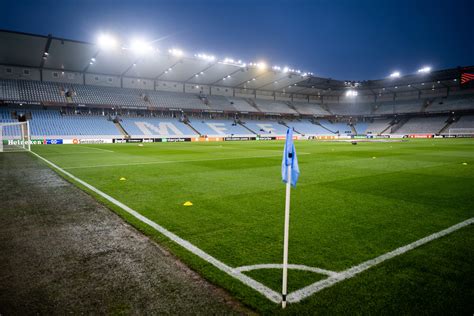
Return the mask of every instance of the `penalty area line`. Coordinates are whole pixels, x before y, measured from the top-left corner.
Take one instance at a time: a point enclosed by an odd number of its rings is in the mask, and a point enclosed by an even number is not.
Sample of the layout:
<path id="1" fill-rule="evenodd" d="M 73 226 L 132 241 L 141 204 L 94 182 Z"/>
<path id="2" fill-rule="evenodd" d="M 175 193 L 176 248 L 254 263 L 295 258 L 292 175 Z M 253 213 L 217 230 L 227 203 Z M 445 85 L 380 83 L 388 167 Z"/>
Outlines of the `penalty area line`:
<path id="1" fill-rule="evenodd" d="M 423 245 L 459 230 L 474 223 L 474 217 L 473 217 L 448 228 L 425 237 L 414 242 L 398 248 L 373 259 L 367 261 L 343 271 L 339 272 L 335 275 L 323 280 L 314 283 L 308 286 L 288 294 L 287 299 L 289 303 L 296 303 L 320 291 L 344 280 L 349 279 L 364 271 L 369 269 L 385 261 L 405 253 Z"/>
<path id="2" fill-rule="evenodd" d="M 32 154 L 63 174 L 114 204 L 137 219 L 153 228 L 160 233 L 187 250 L 225 273 L 243 283 L 261 294 L 274 303 L 279 303 L 281 300 L 281 295 L 266 286 L 218 260 L 192 244 L 188 241 L 183 239 L 160 225 L 137 212 L 121 202 L 110 196 L 84 181 L 71 174 L 47 159 L 32 151 L 30 151 Z"/>

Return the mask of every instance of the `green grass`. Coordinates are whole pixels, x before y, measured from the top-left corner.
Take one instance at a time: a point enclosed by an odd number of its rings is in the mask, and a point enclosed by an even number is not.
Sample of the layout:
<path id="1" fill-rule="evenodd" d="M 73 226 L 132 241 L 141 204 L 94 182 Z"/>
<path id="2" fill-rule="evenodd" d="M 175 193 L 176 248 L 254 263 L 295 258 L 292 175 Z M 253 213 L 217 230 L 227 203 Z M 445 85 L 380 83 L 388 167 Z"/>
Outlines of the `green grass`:
<path id="1" fill-rule="evenodd" d="M 474 141 L 469 139 L 414 140 L 400 143 L 360 143 L 356 146 L 346 143 L 328 143 L 308 141 L 296 142 L 301 173 L 297 188 L 292 191 L 289 257 L 290 263 L 340 271 L 380 255 L 474 216 Z M 281 182 L 281 155 L 283 142 L 256 142 L 202 143 L 154 143 L 139 147 L 135 144 L 95 145 L 33 146 L 34 151 L 85 181 L 117 199 L 232 267 L 266 263 L 282 263 L 282 247 L 285 185 Z M 446 309 L 452 303 L 462 304 L 457 310 L 473 312 L 465 308 L 470 301 L 444 295 L 447 290 L 472 289 L 474 271 L 472 226 L 422 247 L 318 293 L 287 309 L 286 313 L 341 312 L 354 312 L 362 293 L 370 293 L 378 298 L 372 304 L 361 306 L 362 314 L 397 310 L 401 300 L 396 299 L 405 288 L 419 296 L 420 303 L 413 309 L 431 313 Z M 213 282 L 224 287 L 245 303 L 263 313 L 275 313 L 279 308 L 249 288 L 179 247 L 117 208 L 110 207 L 141 230 L 159 241 L 189 265 Z M 276 290 L 281 279 L 273 270 L 257 270 L 247 274 Z M 307 276 L 306 272 L 291 272 L 289 281 L 292 289 L 300 288 L 323 277 L 319 275 Z M 458 283 L 450 277 L 467 259 L 470 265 L 459 270 Z M 434 260 L 446 260 L 430 273 Z M 193 201 L 193 207 L 182 206 L 185 201 Z M 453 249 L 459 249 L 459 256 L 452 255 Z M 428 297 L 424 288 L 430 288 Z"/>

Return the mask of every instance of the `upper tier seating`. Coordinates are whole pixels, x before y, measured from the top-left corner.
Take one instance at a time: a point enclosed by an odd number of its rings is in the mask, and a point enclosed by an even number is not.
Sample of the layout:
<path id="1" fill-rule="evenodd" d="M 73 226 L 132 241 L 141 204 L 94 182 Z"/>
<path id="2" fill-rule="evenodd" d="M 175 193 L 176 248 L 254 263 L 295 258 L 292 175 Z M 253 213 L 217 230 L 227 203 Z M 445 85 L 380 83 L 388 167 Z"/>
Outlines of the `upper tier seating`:
<path id="1" fill-rule="evenodd" d="M 147 137 L 194 137 L 198 135 L 187 125 L 181 122 L 177 119 L 163 118 L 148 118 L 122 118 L 121 123 L 122 126 L 125 130 L 132 138 Z"/>
<path id="2" fill-rule="evenodd" d="M 233 104 L 231 103 L 232 101 L 227 98 L 228 97 L 217 95 L 210 95 L 206 97 L 209 101 L 208 105 L 211 109 L 225 111 L 237 111 Z"/>
<path id="3" fill-rule="evenodd" d="M 474 95 L 465 95 L 461 96 L 452 96 L 448 98 L 437 98 L 431 105 L 427 107 L 427 111 L 434 112 L 446 111 L 463 110 L 474 109 Z"/>
<path id="4" fill-rule="evenodd" d="M 368 115 L 372 113 L 373 104 L 369 103 L 341 103 L 337 104 L 333 104 L 329 106 L 330 111 L 334 114 L 339 115 Z"/>
<path id="5" fill-rule="evenodd" d="M 297 114 L 297 112 L 289 107 L 288 105 L 277 101 L 261 100 L 255 99 L 257 100 L 254 100 L 257 106 L 262 112 L 269 113 L 276 113 L 293 114 Z"/>
<path id="6" fill-rule="evenodd" d="M 293 105 L 300 114 L 307 115 L 314 115 L 318 116 L 331 115 L 331 113 L 330 113 L 321 107 L 321 105 L 313 103 L 296 102 L 292 102 Z"/>
<path id="7" fill-rule="evenodd" d="M 377 103 L 377 108 L 374 112 L 374 114 L 386 114 L 409 113 L 416 113 L 422 111 L 423 101 L 419 100 L 415 100 L 413 101 L 391 101 L 387 102 Z"/>
<path id="8" fill-rule="evenodd" d="M 351 134 L 353 133 L 351 127 L 346 123 L 342 122 L 332 123 L 326 120 L 319 120 L 319 123 L 323 126 L 337 134 L 338 132 L 340 135 Z"/>
<path id="9" fill-rule="evenodd" d="M 259 112 L 258 110 L 248 103 L 245 99 L 241 98 L 229 98 L 230 101 L 236 110 L 240 112 Z"/>
<path id="10" fill-rule="evenodd" d="M 439 117 L 412 118 L 411 118 L 397 130 L 394 134 L 415 134 L 432 133 L 434 134 L 439 132 L 446 124 L 448 117 L 444 116 Z"/>
<path id="11" fill-rule="evenodd" d="M 192 126 L 199 132 L 203 135 L 212 136 L 221 136 L 232 135 L 238 137 L 248 137 L 255 135 L 249 131 L 245 128 L 239 124 L 234 123 L 234 121 L 230 120 L 203 120 L 196 118 L 190 121 L 191 126 Z"/>

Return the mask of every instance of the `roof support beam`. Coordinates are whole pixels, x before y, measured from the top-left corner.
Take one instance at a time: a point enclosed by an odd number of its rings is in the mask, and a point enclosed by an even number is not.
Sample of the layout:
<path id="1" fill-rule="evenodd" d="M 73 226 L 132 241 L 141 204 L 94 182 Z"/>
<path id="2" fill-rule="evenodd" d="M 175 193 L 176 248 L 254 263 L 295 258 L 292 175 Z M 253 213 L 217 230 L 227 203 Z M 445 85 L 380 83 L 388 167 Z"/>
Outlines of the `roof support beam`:
<path id="1" fill-rule="evenodd" d="M 85 73 L 87 72 L 90 66 L 92 61 L 91 60 L 97 58 L 98 54 L 99 56 L 100 50 L 98 50 L 89 61 L 87 65 L 85 67 L 82 72 Z"/>
<path id="2" fill-rule="evenodd" d="M 49 50 L 52 40 L 52 36 L 53 35 L 49 34 L 43 52 L 39 68 L 42 69 L 43 69 L 46 59 L 48 58 Z"/>
<path id="3" fill-rule="evenodd" d="M 241 70 L 245 68 L 240 68 L 238 69 L 234 71 L 233 71 L 227 75 L 223 76 L 226 77 L 231 76 L 239 72 L 239 71 L 243 71 Z M 214 85 L 218 83 L 224 79 L 218 79 L 217 81 L 210 83 L 210 85 Z"/>
<path id="4" fill-rule="evenodd" d="M 215 65 L 217 64 L 217 62 L 215 63 L 211 63 L 208 65 L 203 69 L 195 74 L 194 74 L 183 82 L 185 83 L 189 83 L 189 81 L 193 79 L 194 78 L 195 78 L 201 74 L 201 72 L 207 71 L 207 70 L 211 68 Z"/>
<path id="5" fill-rule="evenodd" d="M 246 83 L 253 81 L 253 79 L 256 79 L 265 75 L 266 75 L 266 73 L 262 73 L 262 74 L 257 75 L 250 80 L 246 80 L 236 85 L 232 86 L 232 88 L 240 88 L 240 86 Z M 251 89 L 255 90 L 255 88 L 248 88 Z"/>
<path id="6" fill-rule="evenodd" d="M 166 70 L 162 72 L 157 76 L 153 79 L 155 80 L 159 80 L 160 78 L 161 77 L 169 71 L 168 69 L 169 69 L 171 69 L 184 60 L 180 59 L 169 67 L 168 68 L 167 70 Z"/>

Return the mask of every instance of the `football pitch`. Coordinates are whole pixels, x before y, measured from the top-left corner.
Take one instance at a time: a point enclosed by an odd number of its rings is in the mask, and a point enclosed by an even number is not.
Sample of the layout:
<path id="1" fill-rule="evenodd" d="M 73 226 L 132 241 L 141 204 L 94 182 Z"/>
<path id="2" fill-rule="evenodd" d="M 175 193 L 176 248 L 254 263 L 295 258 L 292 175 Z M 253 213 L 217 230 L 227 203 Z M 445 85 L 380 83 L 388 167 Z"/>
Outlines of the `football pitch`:
<path id="1" fill-rule="evenodd" d="M 289 251 L 289 305 L 284 312 L 297 314 L 318 312 L 325 313 L 437 312 L 472 313 L 474 292 L 474 230 L 472 224 L 474 216 L 474 139 L 434 139 L 379 143 L 360 143 L 356 146 L 349 143 L 305 141 L 295 141 L 301 174 L 296 188 L 292 190 Z M 281 279 L 285 186 L 281 180 L 281 162 L 284 143 L 279 141 L 253 141 L 249 142 L 167 143 L 85 145 L 32 146 L 33 152 L 56 166 L 59 173 L 106 204 L 133 225 L 163 245 L 210 281 L 223 287 L 246 304 L 263 313 L 280 312 L 278 303 L 281 286 Z M 188 200 L 193 206 L 183 206 Z"/>

